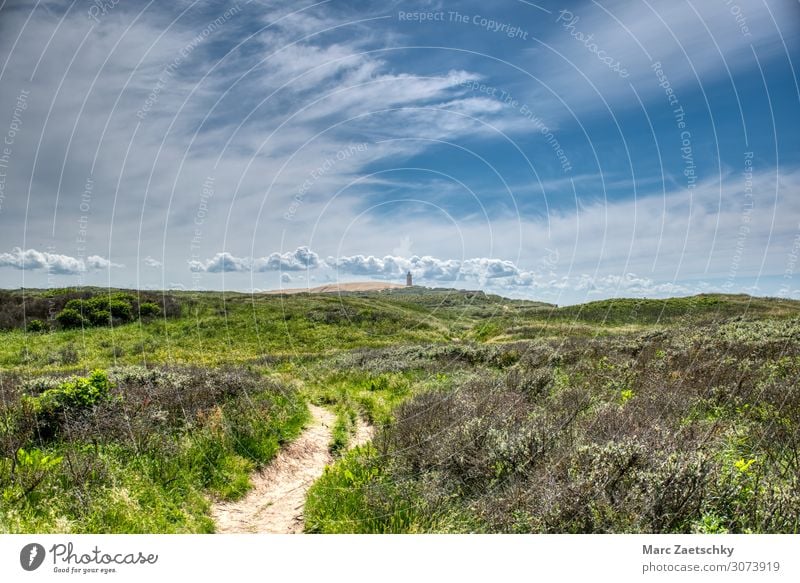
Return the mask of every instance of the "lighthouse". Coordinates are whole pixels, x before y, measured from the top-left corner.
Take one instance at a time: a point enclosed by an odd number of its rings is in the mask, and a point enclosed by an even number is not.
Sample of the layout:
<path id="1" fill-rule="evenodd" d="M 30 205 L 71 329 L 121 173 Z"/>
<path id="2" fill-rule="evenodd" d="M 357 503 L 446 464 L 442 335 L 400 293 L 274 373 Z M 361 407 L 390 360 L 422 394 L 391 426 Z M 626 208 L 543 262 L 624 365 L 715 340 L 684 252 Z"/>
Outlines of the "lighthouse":
<path id="1" fill-rule="evenodd" d="M 410 287 L 413 285 L 412 280 L 412 274 L 409 269 L 406 275 L 406 287 Z"/>

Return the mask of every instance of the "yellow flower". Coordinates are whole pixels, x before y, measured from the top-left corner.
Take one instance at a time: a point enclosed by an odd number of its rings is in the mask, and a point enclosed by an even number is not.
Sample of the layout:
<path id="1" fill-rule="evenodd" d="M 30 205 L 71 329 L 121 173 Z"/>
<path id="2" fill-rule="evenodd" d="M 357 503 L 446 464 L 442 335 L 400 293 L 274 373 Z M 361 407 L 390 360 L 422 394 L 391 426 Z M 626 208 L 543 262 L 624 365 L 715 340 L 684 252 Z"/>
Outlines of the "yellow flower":
<path id="1" fill-rule="evenodd" d="M 734 463 L 734 467 L 742 473 L 746 473 L 750 468 L 756 461 L 756 459 L 752 458 L 748 460 L 743 459 L 745 458 L 741 458 Z"/>

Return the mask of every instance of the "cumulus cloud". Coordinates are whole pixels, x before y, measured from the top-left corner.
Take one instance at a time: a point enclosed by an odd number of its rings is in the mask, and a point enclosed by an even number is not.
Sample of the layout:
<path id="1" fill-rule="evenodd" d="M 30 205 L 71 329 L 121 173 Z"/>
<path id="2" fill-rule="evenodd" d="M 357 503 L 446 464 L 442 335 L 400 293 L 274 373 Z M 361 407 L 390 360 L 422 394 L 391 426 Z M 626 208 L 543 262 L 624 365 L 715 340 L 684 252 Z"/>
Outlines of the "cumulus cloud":
<path id="1" fill-rule="evenodd" d="M 254 260 L 222 252 L 205 261 L 190 261 L 189 266 L 191 271 L 212 273 L 255 271 L 259 272 L 280 271 L 280 282 L 283 286 L 296 280 L 289 272 L 304 270 L 321 269 L 326 280 L 335 281 L 327 270 L 363 278 L 403 281 L 406 273 L 410 271 L 416 282 L 424 284 L 478 287 L 499 293 L 547 296 L 557 295 L 559 300 L 579 294 L 585 297 L 658 297 L 695 294 L 717 289 L 710 283 L 699 281 L 692 282 L 660 280 L 640 275 L 633 271 L 626 271 L 618 274 L 577 272 L 559 273 L 554 269 L 558 259 L 558 252 L 547 250 L 548 256 L 528 270 L 507 259 L 483 257 L 460 259 L 446 259 L 433 256 L 369 255 L 362 254 L 339 256 L 328 256 L 323 262 L 318 254 L 305 245 L 290 252 L 276 252 Z"/>
<path id="2" fill-rule="evenodd" d="M 205 261 L 201 261 L 195 260 L 189 261 L 189 269 L 193 272 L 205 272 L 212 273 L 249 271 L 251 267 L 251 261 L 246 258 L 239 258 L 227 252 L 221 252 L 216 254 L 211 258 Z"/>
<path id="3" fill-rule="evenodd" d="M 0 254 L 0 267 L 11 267 L 22 270 L 43 271 L 61 275 L 73 275 L 95 270 L 107 269 L 111 267 L 124 267 L 120 264 L 114 263 L 100 256 L 94 255 L 90 256 L 85 260 L 66 255 L 40 251 L 33 249 L 23 250 L 16 246 L 12 251 Z"/>
<path id="4" fill-rule="evenodd" d="M 429 256 L 418 257 L 413 255 L 410 259 L 406 259 L 399 257 L 392 258 L 393 262 L 403 265 L 402 271 L 410 271 L 419 279 L 426 279 L 442 281 L 453 281 L 457 279 L 462 268 L 462 263 L 456 260 L 450 259 L 441 259 Z M 467 272 L 461 273 L 468 277 Z"/>
<path id="5" fill-rule="evenodd" d="M 518 280 L 522 283 L 526 282 L 525 272 L 509 260 L 486 258 L 473 258 L 464 260 L 444 259 L 428 256 L 414 256 L 407 258 L 399 256 L 386 256 L 382 258 L 369 255 L 354 255 L 341 257 L 329 257 L 326 261 L 327 265 L 344 273 L 385 278 L 398 278 L 408 271 L 419 280 L 450 281 L 473 281 L 484 282 L 495 279 L 507 279 L 507 284 Z"/>
<path id="6" fill-rule="evenodd" d="M 336 257 L 327 257 L 326 263 L 329 267 L 338 269 L 341 272 L 356 275 L 362 275 L 376 277 L 399 277 L 403 270 L 403 265 L 395 260 L 402 259 L 389 256 L 379 258 L 371 255 L 367 256 L 359 254 L 359 255 Z"/>
<path id="7" fill-rule="evenodd" d="M 298 271 L 317 268 L 320 264 L 319 255 L 312 251 L 306 246 L 301 246 L 292 252 L 280 253 L 274 252 L 267 257 L 256 260 L 255 265 L 257 271 Z"/>
<path id="8" fill-rule="evenodd" d="M 416 256 L 406 257 L 391 255 L 380 257 L 362 254 L 349 256 L 329 257 L 323 262 L 317 253 L 305 245 L 289 252 L 274 252 L 267 256 L 255 259 L 235 256 L 228 252 L 221 252 L 204 261 L 194 260 L 189 262 L 189 269 L 193 272 L 205 272 L 210 273 L 255 271 L 259 272 L 276 271 L 286 272 L 311 270 L 323 267 L 332 268 L 348 274 L 389 279 L 401 277 L 409 270 L 419 280 L 444 281 L 470 280 L 481 282 L 498 279 L 518 282 L 523 285 L 530 280 L 529 276 L 512 262 L 507 260 L 487 258 L 473 258 L 464 260 L 444 259 L 431 256 Z M 287 281 L 288 275 L 281 280 Z"/>
<path id="9" fill-rule="evenodd" d="M 293 251 L 282 253 L 274 252 L 267 256 L 255 259 L 243 257 L 237 257 L 227 252 L 221 252 L 216 254 L 211 258 L 205 261 L 193 260 L 189 262 L 189 269 L 193 272 L 204 272 L 211 273 L 256 271 L 260 272 L 273 271 L 298 271 L 314 269 L 320 266 L 320 260 L 318 255 L 306 246 L 302 246 Z"/>
<path id="10" fill-rule="evenodd" d="M 513 277 L 521 274 L 520 270 L 512 261 L 484 258 L 464 260 L 462 267 L 463 272 L 474 276 L 478 279 L 489 279 Z"/>
<path id="11" fill-rule="evenodd" d="M 143 262 L 147 267 L 154 268 L 159 268 L 163 267 L 163 263 L 157 260 L 150 256 L 148 256 L 144 258 Z"/>
<path id="12" fill-rule="evenodd" d="M 326 264 L 342 273 L 388 279 L 400 279 L 409 270 L 417 281 L 474 283 L 489 289 L 512 291 L 526 290 L 538 293 L 567 291 L 600 296 L 643 296 L 686 295 L 711 290 L 711 285 L 702 282 L 692 285 L 669 281 L 658 281 L 629 272 L 622 274 L 596 274 L 578 273 L 557 277 L 547 265 L 531 270 L 524 270 L 509 260 L 490 258 L 472 258 L 463 260 L 443 259 L 430 256 L 414 256 L 407 258 L 395 256 L 376 257 L 369 254 L 326 258 Z"/>

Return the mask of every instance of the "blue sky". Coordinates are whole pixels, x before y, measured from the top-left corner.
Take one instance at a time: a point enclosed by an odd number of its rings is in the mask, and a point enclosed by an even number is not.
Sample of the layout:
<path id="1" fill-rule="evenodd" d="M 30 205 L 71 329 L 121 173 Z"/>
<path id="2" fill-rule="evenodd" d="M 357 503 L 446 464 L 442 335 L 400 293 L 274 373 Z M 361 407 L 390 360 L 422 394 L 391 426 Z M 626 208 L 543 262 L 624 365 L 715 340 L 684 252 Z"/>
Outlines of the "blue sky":
<path id="1" fill-rule="evenodd" d="M 0 5 L 0 283 L 5 287 L 91 284 L 143 288 L 260 290 L 366 279 L 403 280 L 408 269 L 423 286 L 482 288 L 511 296 L 570 303 L 615 296 L 658 297 L 719 290 L 800 298 L 800 88 L 800 3 L 762 0 L 536 2 L 260 2 L 4 2 Z"/>

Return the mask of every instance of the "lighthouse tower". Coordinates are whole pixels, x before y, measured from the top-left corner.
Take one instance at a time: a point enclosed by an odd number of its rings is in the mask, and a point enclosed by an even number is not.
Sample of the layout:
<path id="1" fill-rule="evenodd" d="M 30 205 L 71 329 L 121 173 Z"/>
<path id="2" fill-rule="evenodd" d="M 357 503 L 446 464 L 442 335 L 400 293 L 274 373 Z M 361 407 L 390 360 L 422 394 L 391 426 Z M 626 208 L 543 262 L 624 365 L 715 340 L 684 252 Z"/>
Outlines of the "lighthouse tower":
<path id="1" fill-rule="evenodd" d="M 412 280 L 412 274 L 409 270 L 406 275 L 406 285 L 407 287 L 411 287 L 413 285 Z"/>

